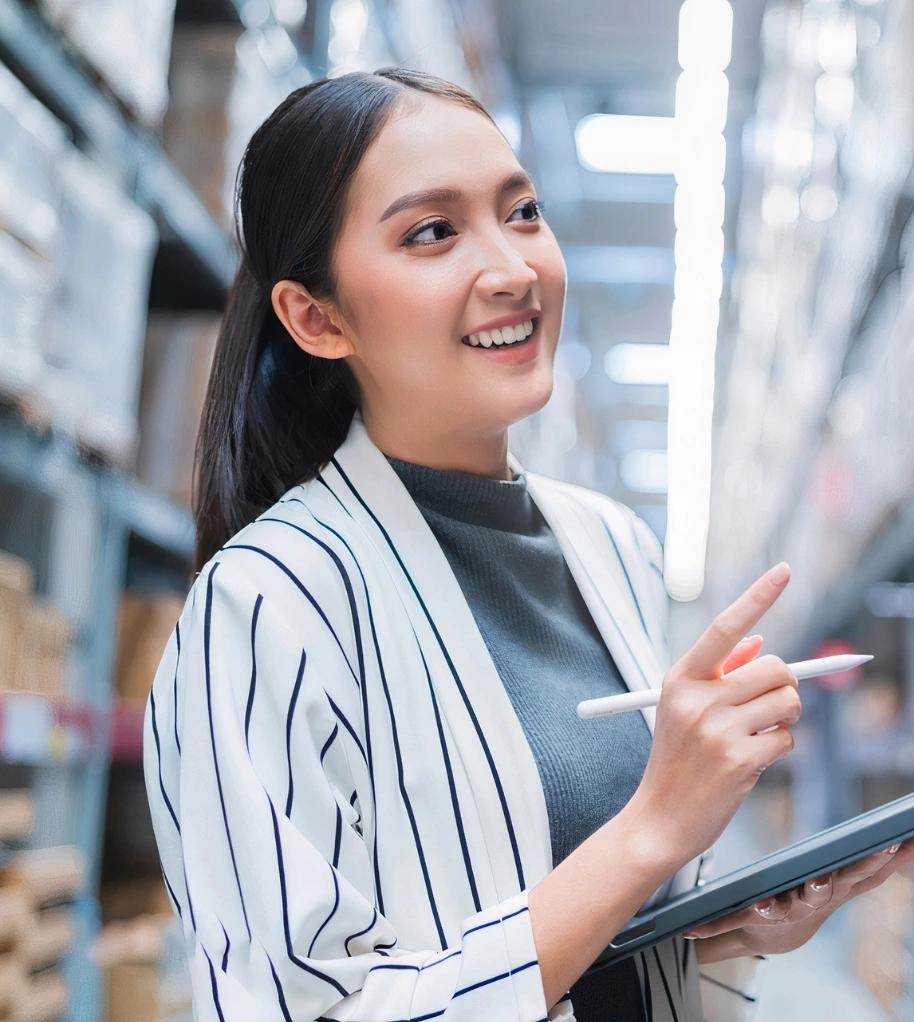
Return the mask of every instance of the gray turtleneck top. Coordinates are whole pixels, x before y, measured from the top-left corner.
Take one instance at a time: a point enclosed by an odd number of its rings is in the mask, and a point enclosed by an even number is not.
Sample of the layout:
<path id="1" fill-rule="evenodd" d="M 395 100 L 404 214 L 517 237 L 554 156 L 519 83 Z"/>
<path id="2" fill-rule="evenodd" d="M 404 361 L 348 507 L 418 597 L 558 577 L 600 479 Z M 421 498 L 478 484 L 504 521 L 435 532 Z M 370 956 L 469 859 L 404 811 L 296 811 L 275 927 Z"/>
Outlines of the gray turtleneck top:
<path id="1" fill-rule="evenodd" d="M 570 572 L 556 538 L 529 493 L 523 472 L 509 481 L 458 471 L 436 469 L 386 456 L 438 540 L 463 591 L 530 744 L 541 777 L 548 812 L 554 867 L 630 800 L 642 778 L 651 745 L 651 735 L 641 712 L 582 721 L 575 711 L 578 701 L 628 691 Z M 644 1022 L 643 992 L 632 957 L 578 981 L 569 991 L 578 1022 Z"/>

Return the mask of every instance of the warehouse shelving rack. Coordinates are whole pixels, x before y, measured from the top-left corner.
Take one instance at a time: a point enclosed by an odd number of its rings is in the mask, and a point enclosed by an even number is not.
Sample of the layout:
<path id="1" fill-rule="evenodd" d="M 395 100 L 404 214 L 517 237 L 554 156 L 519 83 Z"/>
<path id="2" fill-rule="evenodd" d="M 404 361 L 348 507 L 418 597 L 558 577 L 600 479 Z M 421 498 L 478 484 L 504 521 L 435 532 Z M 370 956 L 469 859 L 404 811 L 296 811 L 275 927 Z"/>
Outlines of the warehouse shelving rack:
<path id="1" fill-rule="evenodd" d="M 36 801 L 35 845 L 74 844 L 84 853 L 87 880 L 74 904 L 76 940 L 62 964 L 70 988 L 69 1022 L 89 1022 L 104 1015 L 101 975 L 88 952 L 100 926 L 99 891 L 109 766 L 112 759 L 141 760 L 142 714 L 117 709 L 113 698 L 118 608 L 125 581 L 152 571 L 166 575 L 178 586 L 190 580 L 194 535 L 190 510 L 142 485 L 56 429 L 27 422 L 13 402 L 0 408 L 0 490 L 12 513 L 0 525 L 0 541 L 6 549 L 27 559 L 35 567 L 36 590 L 70 619 L 74 629 L 66 676 L 67 702 L 61 706 L 27 693 L 0 693 L 0 772 L 32 788 Z M 165 154 L 154 134 L 136 123 L 114 94 L 35 10 L 16 0 L 0 0 L 0 60 L 72 131 L 74 143 L 110 173 L 155 218 L 161 235 L 149 299 L 154 306 L 221 309 L 239 255 L 233 238 L 217 222 Z M 248 20 L 243 0 L 178 0 L 178 15 L 188 21 Z M 320 54 L 326 47 L 330 3 L 316 3 L 307 28 Z M 299 47 L 299 60 L 307 67 L 313 54 Z"/>
<path id="2" fill-rule="evenodd" d="M 68 668 L 68 699 L 58 706 L 39 696 L 8 692 L 0 697 L 0 757 L 8 767 L 25 768 L 37 802 L 35 845 L 75 844 L 86 862 L 86 880 L 74 906 L 77 939 L 64 964 L 70 982 L 72 1019 L 100 1018 L 99 978 L 87 953 L 100 923 L 97 894 L 101 869 L 101 854 L 112 732 L 119 720 L 112 699 L 117 614 L 132 536 L 155 546 L 175 565 L 175 577 L 191 556 L 193 527 L 189 512 L 118 473 L 93 464 L 73 444 L 57 434 L 43 436 L 9 412 L 0 418 L 0 469 L 5 497 L 18 490 L 24 505 L 36 509 L 31 520 L 3 522 L 4 546 L 38 566 L 36 575 L 44 594 L 75 626 Z"/>

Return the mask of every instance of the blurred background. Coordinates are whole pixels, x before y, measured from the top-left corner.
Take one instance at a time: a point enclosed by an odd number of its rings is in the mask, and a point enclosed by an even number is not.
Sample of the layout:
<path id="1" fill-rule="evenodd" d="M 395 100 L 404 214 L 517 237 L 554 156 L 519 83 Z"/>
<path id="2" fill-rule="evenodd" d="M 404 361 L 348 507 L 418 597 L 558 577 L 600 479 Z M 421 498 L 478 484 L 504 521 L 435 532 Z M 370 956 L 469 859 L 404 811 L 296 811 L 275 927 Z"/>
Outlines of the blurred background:
<path id="1" fill-rule="evenodd" d="M 914 772 L 914 286 L 907 260 L 914 241 L 914 0 L 742 0 L 732 7 L 723 0 L 195 0 L 0 0 L 0 1020 L 188 1021 L 191 1017 L 181 939 L 162 882 L 141 775 L 142 714 L 152 676 L 190 585 L 193 532 L 189 508 L 193 443 L 222 305 L 236 262 L 230 215 L 235 170 L 249 135 L 290 90 L 320 76 L 396 63 L 431 71 L 471 89 L 488 107 L 534 180 L 568 264 L 568 298 L 551 402 L 512 430 L 512 447 L 530 469 L 602 490 L 637 510 L 664 543 L 675 657 L 757 576 L 781 558 L 792 565 L 791 585 L 759 625 L 768 651 L 790 660 L 858 650 L 876 656 L 864 670 L 805 682 L 795 753 L 768 769 L 717 846 L 717 873 L 911 791 Z M 904 872 L 835 913 L 807 946 L 762 965 L 757 1020 L 914 1020 L 914 885 Z"/>

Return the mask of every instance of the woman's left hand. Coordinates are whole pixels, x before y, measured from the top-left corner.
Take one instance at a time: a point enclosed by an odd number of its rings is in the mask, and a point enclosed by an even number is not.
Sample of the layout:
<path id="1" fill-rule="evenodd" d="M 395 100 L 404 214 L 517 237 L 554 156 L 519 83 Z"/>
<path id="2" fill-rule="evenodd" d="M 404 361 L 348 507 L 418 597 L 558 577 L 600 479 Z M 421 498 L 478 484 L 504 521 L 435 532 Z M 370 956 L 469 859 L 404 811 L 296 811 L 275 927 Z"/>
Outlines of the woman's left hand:
<path id="1" fill-rule="evenodd" d="M 907 866 L 914 858 L 914 837 L 868 856 L 835 871 L 806 881 L 801 885 L 686 932 L 685 936 L 708 940 L 698 955 L 712 961 L 719 957 L 733 957 L 733 947 L 739 947 L 738 953 L 781 953 L 793 950 L 807 942 L 835 910 L 847 901 L 880 885 L 891 875 Z M 762 644 L 760 635 L 742 640 L 724 664 L 724 674 L 750 660 L 758 653 Z M 711 949 L 713 943 L 720 943 L 720 949 Z"/>
<path id="2" fill-rule="evenodd" d="M 726 933 L 729 944 L 736 937 L 746 953 L 778 954 L 793 950 L 807 942 L 834 911 L 845 902 L 880 885 L 891 875 L 914 861 L 914 838 L 910 838 L 891 848 L 879 851 L 823 876 L 808 880 L 802 885 L 698 927 L 684 935 L 710 939 Z"/>

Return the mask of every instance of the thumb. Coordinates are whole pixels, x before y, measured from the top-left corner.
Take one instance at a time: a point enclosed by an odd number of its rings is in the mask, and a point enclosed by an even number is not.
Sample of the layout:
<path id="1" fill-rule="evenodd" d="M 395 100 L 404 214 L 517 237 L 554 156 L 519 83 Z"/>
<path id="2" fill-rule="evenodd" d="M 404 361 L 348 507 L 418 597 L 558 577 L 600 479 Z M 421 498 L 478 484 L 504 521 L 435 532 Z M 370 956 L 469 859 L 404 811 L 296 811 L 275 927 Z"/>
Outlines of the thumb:
<path id="1" fill-rule="evenodd" d="M 723 663 L 722 670 L 723 675 L 753 660 L 757 655 L 764 641 L 762 635 L 756 634 L 742 638 Z"/>

